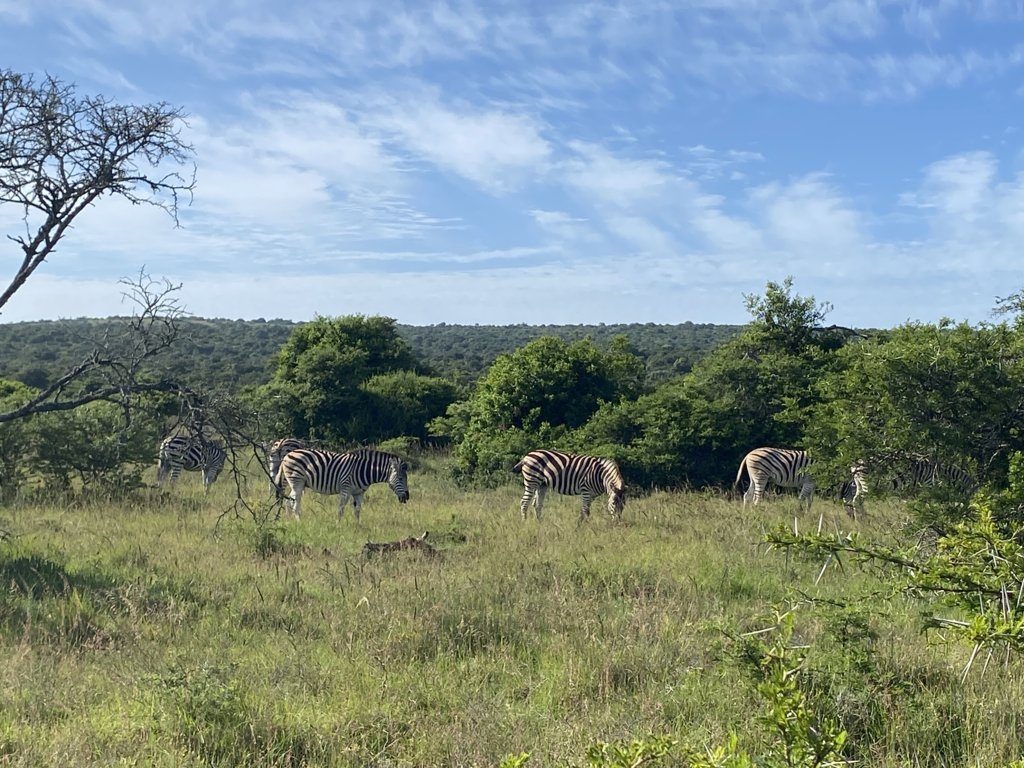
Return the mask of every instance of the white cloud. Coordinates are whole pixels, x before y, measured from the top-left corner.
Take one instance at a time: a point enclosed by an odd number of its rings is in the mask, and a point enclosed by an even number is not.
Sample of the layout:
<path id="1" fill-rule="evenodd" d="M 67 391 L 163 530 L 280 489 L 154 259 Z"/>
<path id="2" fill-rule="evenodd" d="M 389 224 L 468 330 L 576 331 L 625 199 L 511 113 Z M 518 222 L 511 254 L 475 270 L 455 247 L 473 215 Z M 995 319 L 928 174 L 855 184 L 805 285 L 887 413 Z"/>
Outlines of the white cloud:
<path id="1" fill-rule="evenodd" d="M 387 110 L 366 118 L 378 124 L 417 157 L 425 160 L 446 171 L 455 173 L 477 184 L 489 192 L 499 193 L 517 188 L 546 169 L 553 148 L 542 135 L 543 126 L 531 117 L 501 110 L 467 107 L 458 110 L 446 107 L 422 94 L 411 96 L 400 102 L 393 102 Z"/>
<path id="2" fill-rule="evenodd" d="M 562 163 L 558 173 L 565 182 L 584 194 L 600 202 L 622 207 L 627 207 L 662 197 L 669 186 L 678 181 L 667 162 L 654 159 L 626 159 L 616 156 L 602 146 L 580 141 L 571 141 L 568 146 L 576 154 Z"/>
<path id="3" fill-rule="evenodd" d="M 943 159 L 926 168 L 922 185 L 917 192 L 904 196 L 905 203 L 920 207 L 937 209 L 941 214 L 968 220 L 976 218 L 983 209 L 987 209 L 996 175 L 997 169 L 995 158 L 988 152 L 972 152 Z"/>
<path id="4" fill-rule="evenodd" d="M 528 212 L 540 228 L 554 237 L 557 241 L 577 243 L 584 242 L 593 242 L 598 239 L 593 231 L 591 223 L 584 217 L 575 217 L 563 211 L 552 211 L 535 209 Z"/>
<path id="5" fill-rule="evenodd" d="M 751 201 L 765 234 L 777 248 L 801 258 L 815 260 L 845 253 L 863 246 L 866 242 L 862 217 L 845 197 L 827 181 L 827 177 L 819 174 L 803 177 L 787 184 L 773 183 L 755 188 L 751 193 Z"/>

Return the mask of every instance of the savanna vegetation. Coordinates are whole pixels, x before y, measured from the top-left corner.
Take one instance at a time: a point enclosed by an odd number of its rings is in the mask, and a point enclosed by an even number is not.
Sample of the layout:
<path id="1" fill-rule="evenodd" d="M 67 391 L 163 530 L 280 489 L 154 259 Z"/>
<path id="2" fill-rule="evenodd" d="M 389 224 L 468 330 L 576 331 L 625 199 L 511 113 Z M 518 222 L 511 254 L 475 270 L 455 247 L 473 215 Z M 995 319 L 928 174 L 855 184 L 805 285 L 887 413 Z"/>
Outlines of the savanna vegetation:
<path id="1" fill-rule="evenodd" d="M 170 284 L 142 274 L 124 285 L 137 310 L 128 319 L 3 326 L 0 438 L 0 765 L 337 766 L 494 765 L 756 767 L 760 766 L 1024 766 L 1024 599 L 1024 296 L 1002 299 L 1003 322 L 915 324 L 873 333 L 825 325 L 830 306 L 794 293 L 790 279 L 745 298 L 752 322 L 718 337 L 700 325 L 667 339 L 660 328 L 498 329 L 497 335 L 441 325 L 436 347 L 382 317 L 319 318 L 305 325 L 188 322 Z M 106 195 L 159 206 L 172 216 L 194 187 L 181 110 L 167 105 L 128 106 L 0 70 L 0 203 L 18 208 L 18 266 L 0 297 L 0 309 L 52 254 L 80 214 Z M 401 452 L 412 467 L 409 505 L 374 490 L 360 522 L 335 517 L 333 499 L 312 498 L 302 522 L 284 517 L 262 467 L 265 442 L 286 434 L 338 449 L 371 442 Z M 630 484 L 625 518 L 576 522 L 577 498 L 552 498 L 543 523 L 516 515 L 520 490 L 507 471 L 524 451 L 541 446 L 615 458 Z M 820 517 L 800 516 L 792 498 L 747 508 L 726 493 L 741 455 L 759 445 L 804 448 L 813 460 Z M 152 483 L 156 445 L 170 431 L 225 444 L 231 465 L 208 496 L 194 482 L 163 489 Z M 867 473 L 869 505 L 859 519 L 849 519 L 833 494 L 855 465 Z M 425 530 L 417 549 L 366 547 L 364 542 L 397 543 Z M 936 470 L 904 483 L 907 465 Z"/>
<path id="2" fill-rule="evenodd" d="M 194 476 L 172 494 L 149 489 L 125 497 L 21 498 L 5 506 L 5 526 L 16 534 L 0 546 L 4 590 L 0 607 L 0 751 L 7 765 L 493 765 L 529 753 L 526 765 L 634 765 L 637 754 L 662 765 L 753 765 L 743 755 L 775 756 L 756 765 L 836 764 L 784 758 L 787 743 L 808 751 L 817 734 L 845 734 L 842 759 L 873 765 L 1006 765 L 1020 753 L 1023 678 L 1018 660 L 1000 657 L 961 680 L 971 645 L 920 633 L 921 601 L 854 567 L 831 569 L 816 583 L 822 560 L 769 552 L 761 536 L 788 520 L 796 505 L 783 501 L 754 510 L 713 494 L 659 492 L 630 502 L 624 524 L 603 517 L 577 528 L 577 499 L 554 497 L 542 526 L 518 520 L 516 487 L 468 491 L 453 484 L 443 460 L 428 453 L 413 476 L 413 501 L 401 507 L 384 488 L 370 494 L 361 525 L 335 518 L 333 499 L 314 497 L 301 523 L 218 517 L 232 503 L 232 489 L 222 482 L 205 498 Z M 877 502 L 858 535 L 900 547 L 906 540 L 906 507 Z M 429 529 L 438 557 L 412 552 L 366 557 L 359 553 L 364 541 L 392 540 Z M 825 503 L 828 526 L 842 509 Z M 962 615 L 935 602 L 938 614 Z"/>
<path id="3" fill-rule="evenodd" d="M 739 326 L 706 324 L 515 325 L 507 326 L 441 324 L 426 326 L 398 325 L 394 326 L 423 368 L 464 387 L 481 376 L 499 355 L 509 353 L 538 338 L 550 336 L 572 342 L 590 338 L 602 345 L 623 335 L 644 360 L 647 378 L 654 383 L 686 373 L 706 352 L 740 332 Z M 239 320 L 180 318 L 181 339 L 164 358 L 168 366 L 194 383 L 235 392 L 244 387 L 265 383 L 274 371 L 274 356 L 297 328 L 294 322 L 280 319 Z M 94 340 L 121 327 L 117 318 L 101 319 L 79 318 L 56 321 L 38 321 L 0 324 L 0 378 L 17 380 L 34 387 L 44 387 L 92 352 Z"/>
<path id="4" fill-rule="evenodd" d="M 157 392 L 138 401 L 128 422 L 118 403 L 95 402 L 69 412 L 43 413 L 0 425 L 3 452 L 0 635 L 6 664 L 0 695 L 0 752 L 7 764 L 324 765 L 805 766 L 1012 765 L 1024 749 L 1021 732 L 1024 554 L 1016 535 L 1024 508 L 1020 309 L 1010 297 L 1007 322 L 976 326 L 943 322 L 869 334 L 825 325 L 828 306 L 794 293 L 788 280 L 747 299 L 751 324 L 699 360 L 688 374 L 658 384 L 628 338 L 567 340 L 545 336 L 501 356 L 469 387 L 427 366 L 389 318 L 325 318 L 291 329 L 265 382 L 224 399 Z M 173 424 L 220 432 L 225 442 L 290 433 L 339 448 L 373 441 L 410 458 L 412 501 L 401 507 L 382 485 L 371 491 L 361 523 L 336 517 L 334 499 L 312 495 L 301 523 L 282 515 L 248 442 L 233 456 L 233 470 L 205 498 L 194 475 L 172 490 L 153 486 L 152 461 L 159 438 Z M 520 487 L 507 470 L 524 451 L 541 445 L 613 456 L 631 484 L 623 523 L 601 515 L 578 527 L 578 498 L 552 497 L 543 523 L 518 519 Z M 799 514 L 793 497 L 746 509 L 726 494 L 741 455 L 760 444 L 804 447 L 813 454 L 820 488 L 813 518 Z M 969 469 L 981 489 L 917 488 L 909 501 L 886 494 L 886 472 L 922 453 Z M 867 515 L 850 520 L 832 491 L 854 460 L 874 457 Z M 435 550 L 364 554 L 365 541 L 395 541 L 427 530 Z M 10 380 L 0 390 L 0 408 L 10 410 L 35 390 Z"/>

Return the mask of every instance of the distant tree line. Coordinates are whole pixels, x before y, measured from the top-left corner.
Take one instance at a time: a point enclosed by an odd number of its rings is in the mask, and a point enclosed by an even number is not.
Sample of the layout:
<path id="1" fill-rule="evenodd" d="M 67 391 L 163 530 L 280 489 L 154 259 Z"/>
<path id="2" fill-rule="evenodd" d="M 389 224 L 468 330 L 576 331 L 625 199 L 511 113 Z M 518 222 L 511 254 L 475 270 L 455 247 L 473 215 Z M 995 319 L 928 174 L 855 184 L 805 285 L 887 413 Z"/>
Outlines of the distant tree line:
<path id="1" fill-rule="evenodd" d="M 513 326 L 466 325 L 394 326 L 422 369 L 462 385 L 474 383 L 498 357 L 546 335 L 572 342 L 588 338 L 602 345 L 619 335 L 625 336 L 644 362 L 647 380 L 654 382 L 663 381 L 686 372 L 711 349 L 739 333 L 740 326 L 686 323 L 675 325 L 648 324 Z M 280 319 L 243 320 L 184 318 L 178 319 L 179 340 L 161 359 L 161 363 L 192 384 L 232 392 L 268 382 L 274 373 L 276 354 L 300 324 Z M 77 319 L 0 324 L 0 377 L 38 388 L 44 388 L 90 352 L 97 337 L 121 329 L 125 318 Z"/>

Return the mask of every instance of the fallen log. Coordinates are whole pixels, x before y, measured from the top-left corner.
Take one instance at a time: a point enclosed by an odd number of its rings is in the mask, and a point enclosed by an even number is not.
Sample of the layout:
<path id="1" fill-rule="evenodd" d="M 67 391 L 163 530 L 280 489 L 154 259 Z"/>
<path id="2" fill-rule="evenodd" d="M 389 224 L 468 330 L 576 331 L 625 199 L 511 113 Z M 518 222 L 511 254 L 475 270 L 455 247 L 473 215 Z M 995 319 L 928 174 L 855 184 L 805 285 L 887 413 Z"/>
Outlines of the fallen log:
<path id="1" fill-rule="evenodd" d="M 430 557 L 437 556 L 438 552 L 430 544 L 426 542 L 429 532 L 425 531 L 420 537 L 411 537 L 397 541 L 376 543 L 367 541 L 362 548 L 362 555 L 367 556 L 379 553 L 387 553 L 404 550 L 417 549 Z"/>

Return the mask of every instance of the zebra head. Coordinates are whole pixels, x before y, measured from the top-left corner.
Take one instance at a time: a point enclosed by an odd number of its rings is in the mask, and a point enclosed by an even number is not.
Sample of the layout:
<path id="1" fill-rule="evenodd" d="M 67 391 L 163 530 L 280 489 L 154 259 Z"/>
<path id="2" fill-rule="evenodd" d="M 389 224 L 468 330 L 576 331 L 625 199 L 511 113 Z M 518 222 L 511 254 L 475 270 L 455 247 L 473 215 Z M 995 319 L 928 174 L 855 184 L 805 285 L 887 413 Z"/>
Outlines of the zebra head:
<path id="1" fill-rule="evenodd" d="M 625 506 L 626 498 L 626 487 L 624 486 L 610 488 L 608 496 L 608 509 L 610 514 L 617 518 L 621 516 Z"/>
<path id="2" fill-rule="evenodd" d="M 208 489 L 216 480 L 225 463 L 227 456 L 226 450 L 219 443 L 207 443 L 203 445 L 202 454 L 202 465 L 204 486 Z"/>
<path id="3" fill-rule="evenodd" d="M 408 464 L 398 456 L 391 456 L 388 461 L 388 471 L 387 484 L 395 494 L 399 502 L 404 504 L 409 500 L 410 496 L 407 482 Z"/>

